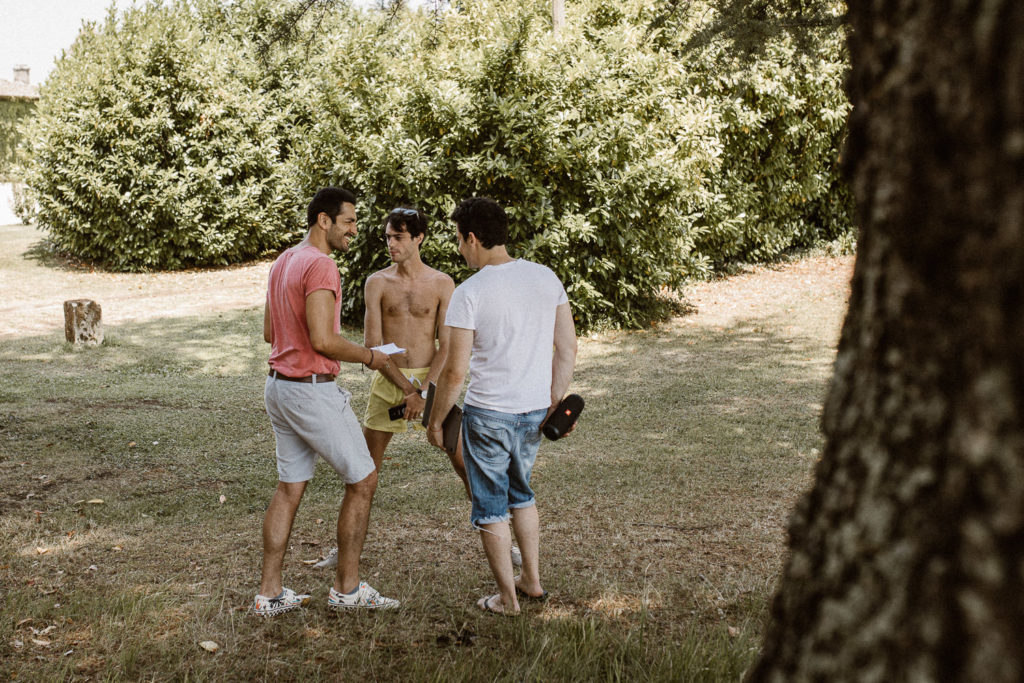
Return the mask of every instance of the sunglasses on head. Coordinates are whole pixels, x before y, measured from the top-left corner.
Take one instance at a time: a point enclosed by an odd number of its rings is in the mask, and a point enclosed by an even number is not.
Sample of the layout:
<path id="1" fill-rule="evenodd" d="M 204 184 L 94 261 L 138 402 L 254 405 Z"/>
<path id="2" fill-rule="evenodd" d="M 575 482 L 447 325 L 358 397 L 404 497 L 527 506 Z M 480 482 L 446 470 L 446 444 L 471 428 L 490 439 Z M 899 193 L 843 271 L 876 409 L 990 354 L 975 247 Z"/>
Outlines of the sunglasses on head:
<path id="1" fill-rule="evenodd" d="M 419 212 L 413 209 L 403 208 L 396 208 L 391 210 L 390 214 L 397 214 L 404 217 L 409 218 L 419 218 Z"/>

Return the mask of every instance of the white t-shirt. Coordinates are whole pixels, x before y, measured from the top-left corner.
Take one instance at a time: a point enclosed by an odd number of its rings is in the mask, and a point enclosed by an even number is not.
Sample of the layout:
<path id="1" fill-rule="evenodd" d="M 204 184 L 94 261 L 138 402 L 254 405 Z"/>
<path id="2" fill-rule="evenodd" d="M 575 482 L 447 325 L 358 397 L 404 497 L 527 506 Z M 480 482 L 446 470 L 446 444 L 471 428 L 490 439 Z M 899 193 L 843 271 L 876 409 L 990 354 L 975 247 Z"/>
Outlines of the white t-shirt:
<path id="1" fill-rule="evenodd" d="M 450 327 L 474 330 L 469 385 L 465 399 L 466 404 L 507 413 L 523 413 L 551 406 L 550 396 L 556 307 L 568 301 L 565 290 L 557 276 L 546 266 L 520 259 L 505 264 L 484 267 L 456 288 L 449 302 L 445 323 Z"/>

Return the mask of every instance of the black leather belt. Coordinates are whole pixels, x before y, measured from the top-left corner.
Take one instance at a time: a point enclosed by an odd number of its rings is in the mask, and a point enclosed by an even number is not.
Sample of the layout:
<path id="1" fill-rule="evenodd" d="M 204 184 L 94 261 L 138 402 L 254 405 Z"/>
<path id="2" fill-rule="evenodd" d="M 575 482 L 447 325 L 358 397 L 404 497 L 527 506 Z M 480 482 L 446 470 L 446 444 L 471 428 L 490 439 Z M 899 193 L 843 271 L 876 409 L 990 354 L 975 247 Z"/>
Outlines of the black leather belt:
<path id="1" fill-rule="evenodd" d="M 284 375 L 272 369 L 269 373 L 270 377 L 281 380 L 293 382 L 308 383 L 320 383 L 333 382 L 337 376 L 332 374 L 315 374 L 310 376 L 300 377 L 292 377 Z"/>

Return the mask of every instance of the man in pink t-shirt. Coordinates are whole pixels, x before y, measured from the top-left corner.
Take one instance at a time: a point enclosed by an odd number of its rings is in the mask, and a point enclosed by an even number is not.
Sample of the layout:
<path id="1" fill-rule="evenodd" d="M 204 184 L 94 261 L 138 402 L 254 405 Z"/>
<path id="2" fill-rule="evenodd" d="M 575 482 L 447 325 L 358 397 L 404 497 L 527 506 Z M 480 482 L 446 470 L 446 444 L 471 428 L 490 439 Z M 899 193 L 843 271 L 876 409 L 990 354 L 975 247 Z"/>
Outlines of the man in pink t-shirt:
<path id="1" fill-rule="evenodd" d="M 280 255 L 270 270 L 264 320 L 264 338 L 271 346 L 269 375 L 265 387 L 265 404 L 275 435 L 279 481 L 263 522 L 263 559 L 260 592 L 255 597 L 253 610 L 256 615 L 273 616 L 305 605 L 311 597 L 282 586 L 282 564 L 295 515 L 308 481 L 312 478 L 317 457 L 323 458 L 345 480 L 345 492 L 337 520 L 338 561 L 335 579 L 327 600 L 331 609 L 365 608 L 374 609 L 398 607 L 398 600 L 384 597 L 359 578 L 359 562 L 377 482 L 376 470 L 350 402 L 351 394 L 334 382 L 341 361 L 362 363 L 375 371 L 389 368 L 390 357 L 352 342 L 340 334 L 341 291 L 339 269 L 329 254 L 334 250 L 346 251 L 357 232 L 354 195 L 343 189 L 330 187 L 319 190 L 307 208 L 308 233 L 304 241 Z"/>

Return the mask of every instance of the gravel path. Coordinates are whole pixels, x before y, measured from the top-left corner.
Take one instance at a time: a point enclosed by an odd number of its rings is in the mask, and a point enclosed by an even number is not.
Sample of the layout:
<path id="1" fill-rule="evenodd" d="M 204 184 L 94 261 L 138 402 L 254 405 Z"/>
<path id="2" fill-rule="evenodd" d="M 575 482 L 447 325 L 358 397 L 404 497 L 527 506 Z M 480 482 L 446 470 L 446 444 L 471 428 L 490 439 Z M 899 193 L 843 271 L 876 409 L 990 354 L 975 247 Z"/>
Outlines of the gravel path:
<path id="1" fill-rule="evenodd" d="M 263 306 L 270 261 L 218 270 L 193 270 L 165 273 L 137 274 L 113 273 L 44 265 L 27 253 L 43 236 L 33 227 L 16 225 L 0 227 L 0 320 L 4 321 L 0 334 L 0 339 L 59 332 L 63 335 L 64 322 L 63 303 L 66 299 L 91 298 L 102 306 L 104 325 L 166 317 L 180 317 L 234 309 Z"/>
<path id="2" fill-rule="evenodd" d="M 28 252 L 43 236 L 32 226 L 11 225 L 0 227 L 0 320 L 5 321 L 0 332 L 0 339 L 63 332 L 63 300 L 87 297 L 101 304 L 105 325 L 167 317 L 190 316 L 228 310 L 263 306 L 269 261 L 224 269 L 145 274 L 120 274 L 42 264 Z M 685 297 L 698 311 L 673 322 L 678 323 L 724 327 L 742 321 L 785 313 L 805 298 L 838 298 L 846 300 L 853 262 L 853 257 L 813 257 L 778 265 L 752 267 L 735 276 L 707 282 L 696 283 L 686 288 Z M 839 320 L 826 321 L 838 331 Z"/>

